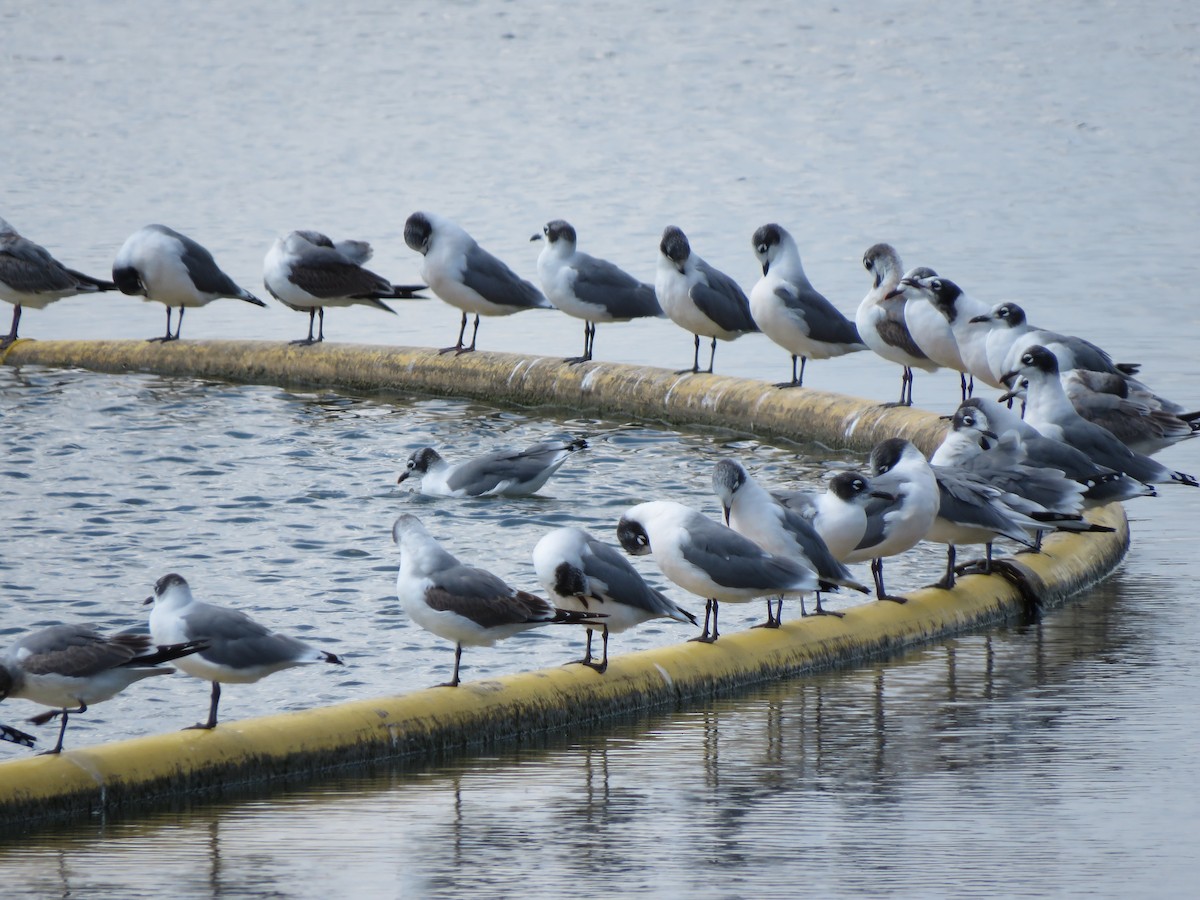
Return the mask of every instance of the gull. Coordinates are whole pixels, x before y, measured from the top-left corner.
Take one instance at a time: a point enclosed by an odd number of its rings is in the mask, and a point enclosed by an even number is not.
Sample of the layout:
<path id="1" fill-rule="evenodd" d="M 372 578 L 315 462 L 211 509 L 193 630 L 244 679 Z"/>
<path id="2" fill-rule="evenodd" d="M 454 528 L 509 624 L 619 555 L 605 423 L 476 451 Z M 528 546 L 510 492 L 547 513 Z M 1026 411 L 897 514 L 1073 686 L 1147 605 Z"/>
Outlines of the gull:
<path id="1" fill-rule="evenodd" d="M 672 501 L 651 501 L 628 508 L 617 525 L 617 535 L 622 548 L 633 556 L 652 553 L 664 575 L 680 587 L 706 599 L 705 621 L 702 633 L 695 641 L 713 643 L 719 639 L 718 616 L 720 602 L 746 602 L 759 597 L 816 590 L 820 582 L 812 569 L 792 559 L 771 554 L 754 542 L 728 527 L 712 521 L 694 509 Z"/>
<path id="2" fill-rule="evenodd" d="M 677 226 L 668 226 L 662 234 L 655 286 L 658 301 L 670 320 L 694 335 L 694 359 L 692 369 L 680 371 L 698 373 L 700 339 L 701 335 L 711 337 L 710 362 L 705 372 L 712 374 L 717 339 L 732 341 L 745 334 L 760 331 L 750 312 L 748 298 L 732 278 L 716 269 L 692 252 L 687 237 Z"/>
<path id="3" fill-rule="evenodd" d="M 523 450 L 500 450 L 460 463 L 449 463 L 432 447 L 422 447 L 411 454 L 404 470 L 397 479 L 398 484 L 414 476 L 420 478 L 420 492 L 427 495 L 459 498 L 483 496 L 525 497 L 537 493 L 572 453 L 588 446 L 584 438 L 569 441 L 555 441 L 535 443 Z"/>
<path id="4" fill-rule="evenodd" d="M 1002 387 L 987 364 L 986 344 L 989 326 L 976 318 L 991 311 L 987 304 L 968 295 L 956 284 L 927 269 L 918 269 L 908 272 L 899 284 L 906 296 L 905 317 L 916 342 L 935 362 L 964 373 L 963 400 L 971 395 L 974 379 L 979 379 L 994 387 Z M 967 375 L 973 380 L 970 384 L 965 381 Z"/>
<path id="5" fill-rule="evenodd" d="M 1087 420 L 1106 428 L 1136 452 L 1151 455 L 1177 442 L 1194 437 L 1200 429 L 1200 412 L 1184 413 L 1178 405 L 1162 399 L 1135 380 L 1125 376 L 1076 368 L 1060 373 L 1064 389 L 1076 411 Z"/>
<path id="6" fill-rule="evenodd" d="M 460 683 L 460 667 L 463 645 L 492 646 L 496 641 L 530 629 L 550 624 L 599 624 L 607 614 L 557 608 L 546 599 L 511 587 L 495 574 L 483 569 L 464 565 L 433 538 L 414 515 L 402 515 L 394 523 L 391 535 L 400 548 L 401 561 L 397 577 L 397 596 L 402 609 L 416 624 L 436 635 L 455 643 L 455 659 L 452 680 L 440 686 L 455 687 Z"/>
<path id="7" fill-rule="evenodd" d="M 485 250 L 461 227 L 439 216 L 425 212 L 413 212 L 405 222 L 404 233 L 405 244 L 424 256 L 421 277 L 441 300 L 463 311 L 457 344 L 439 351 L 461 353 L 475 351 L 480 315 L 502 316 L 537 308 L 552 308 L 551 303 L 529 282 L 520 278 L 503 262 Z M 463 341 L 469 313 L 474 313 L 474 327 L 471 344 L 465 347 Z"/>
<path id="8" fill-rule="evenodd" d="M 272 296 L 291 309 L 309 312 L 309 328 L 307 338 L 290 342 L 302 346 L 324 341 L 323 323 L 325 307 L 343 307 L 359 304 L 394 313 L 382 300 L 387 299 L 412 299 L 424 285 L 393 285 L 386 279 L 362 267 L 373 253 L 369 244 L 361 241 L 334 242 L 324 234 L 308 230 L 298 230 L 274 241 L 264 260 L 264 285 Z M 318 337 L 313 337 L 314 321 L 319 314 Z"/>
<path id="9" fill-rule="evenodd" d="M 252 683 L 283 669 L 320 662 L 342 665 L 342 660 L 334 654 L 315 649 L 295 638 L 273 632 L 238 610 L 196 601 L 185 579 L 172 572 L 158 579 L 154 586 L 154 593 L 143 602 L 154 605 L 149 617 L 150 634 L 159 642 L 200 641 L 207 646 L 178 663 L 180 669 L 192 677 L 212 681 L 209 715 L 207 721 L 189 727 L 206 730 L 216 728 L 221 683 Z"/>
<path id="10" fill-rule="evenodd" d="M 51 303 L 63 298 L 80 294 L 115 290 L 115 284 L 95 278 L 65 267 L 42 246 L 21 236 L 6 220 L 0 217 L 0 300 L 13 304 L 14 310 L 9 333 L 0 338 L 0 349 L 5 349 L 17 340 L 19 324 L 23 308 L 43 309 Z"/>
<path id="11" fill-rule="evenodd" d="M 793 559 L 815 572 L 824 588 L 847 587 L 866 593 L 868 589 L 854 580 L 846 567 L 836 559 L 811 521 L 783 504 L 759 484 L 738 460 L 724 458 L 715 464 L 712 476 L 713 489 L 721 503 L 727 525 L 774 555 Z M 778 612 L 772 611 L 772 600 L 768 598 L 768 616 L 764 628 L 780 626 L 783 599 L 781 595 Z M 842 614 L 823 610 L 819 589 L 816 594 L 816 614 Z M 801 615 L 806 615 L 801 597 Z"/>
<path id="12" fill-rule="evenodd" d="M 863 258 L 863 266 L 872 276 L 872 287 L 859 305 L 856 315 L 857 328 L 863 342 L 878 355 L 903 367 L 901 395 L 898 406 L 912 406 L 913 367 L 933 372 L 939 368 L 914 341 L 905 319 L 905 297 L 900 285 L 903 269 L 898 253 L 890 244 L 880 243 L 869 247 Z"/>
<path id="13" fill-rule="evenodd" d="M 778 224 L 767 224 L 756 230 L 752 237 L 754 252 L 762 267 L 763 276 L 752 289 L 749 300 L 752 318 L 764 334 L 791 354 L 792 381 L 776 383 L 776 387 L 782 388 L 802 386 L 807 359 L 827 359 L 867 349 L 858 334 L 857 327 L 812 286 L 803 269 L 798 248 L 792 236 Z M 799 375 L 796 368 L 798 357 L 800 361 Z"/>
<path id="14" fill-rule="evenodd" d="M 1121 472 L 1097 464 L 1083 452 L 1059 440 L 1045 437 L 1008 407 L 988 398 L 974 397 L 962 402 L 954 417 L 966 429 L 973 429 L 979 436 L 979 453 L 1007 440 L 1014 441 L 1019 460 L 1037 469 L 1060 471 L 1084 487 L 1083 504 L 1085 508 L 1145 496 L 1155 496 L 1155 489 Z"/>
<path id="15" fill-rule="evenodd" d="M 0 723 L 0 740 L 28 747 L 33 747 L 37 741 L 35 737 L 6 724 Z"/>
<path id="16" fill-rule="evenodd" d="M 1098 464 L 1125 473 L 1143 483 L 1175 483 L 1190 486 L 1200 486 L 1194 476 L 1171 470 L 1147 456 L 1133 452 L 1110 431 L 1081 417 L 1074 408 L 1066 394 L 1060 378 L 1057 357 L 1042 345 L 1033 345 L 1025 350 L 1019 359 L 1017 368 L 1004 374 L 1003 379 L 1008 382 L 1019 377 L 1027 382 L 1025 420 L 1044 436 L 1060 440 L 1082 451 Z"/>
<path id="17" fill-rule="evenodd" d="M 879 531 L 882 525 L 882 513 L 897 500 L 895 496 L 874 489 L 866 475 L 856 471 L 841 471 L 833 474 L 824 492 L 786 491 L 773 492 L 772 496 L 782 504 L 810 521 L 837 560 L 844 562 L 866 538 L 869 530 Z"/>
<path id="18" fill-rule="evenodd" d="M 890 438 L 876 445 L 870 453 L 869 460 L 871 489 L 892 497 L 890 502 L 882 500 L 872 508 L 866 532 L 857 547 L 843 557 L 841 561 L 850 563 L 870 560 L 877 599 L 905 604 L 906 598 L 887 594 L 883 577 L 883 558 L 903 553 L 919 543 L 931 529 L 938 514 L 940 495 L 937 479 L 927 460 L 911 442 L 901 438 Z"/>
<path id="19" fill-rule="evenodd" d="M 576 230 L 564 220 L 556 219 L 547 223 L 543 230 L 546 242 L 538 257 L 537 264 L 539 278 L 546 296 L 557 309 L 585 321 L 585 338 L 583 355 L 565 360 L 570 365 L 592 360 L 597 322 L 626 322 L 635 318 L 664 316 L 652 286 L 641 282 L 612 263 L 578 251 Z M 542 234 L 533 234 L 531 241 L 542 240 Z"/>
<path id="20" fill-rule="evenodd" d="M 54 708 L 52 712 L 41 714 L 29 720 L 39 725 L 61 715 L 61 725 L 56 746 L 46 753 L 60 754 L 70 714 L 86 712 L 89 706 L 109 699 L 135 682 L 149 677 L 172 674 L 175 670 L 161 663 L 179 661 L 206 648 L 205 642 L 188 639 L 179 642 L 164 641 L 156 648 L 148 635 L 120 633 L 105 637 L 88 625 L 62 624 L 41 629 L 21 637 L 0 658 L 0 699 L 21 698 Z"/>
<path id="21" fill-rule="evenodd" d="M 986 345 L 988 364 L 995 378 L 1003 380 L 1004 375 L 1017 367 L 1017 362 L 1026 348 L 1035 345 L 1044 346 L 1056 355 L 1061 371 L 1080 368 L 1122 376 L 1131 376 L 1137 373 L 1139 366 L 1135 364 L 1115 364 L 1109 354 L 1090 342 L 1078 337 L 1065 335 L 1032 326 L 1028 323 L 1025 310 L 1016 303 L 1010 301 L 994 305 L 989 311 L 972 317 L 975 322 L 986 322 L 990 319 L 990 328 Z"/>
<path id="22" fill-rule="evenodd" d="M 532 558 L 539 581 L 559 608 L 584 613 L 603 613 L 608 616 L 601 623 L 588 625 L 587 644 L 582 664 L 602 673 L 607 670 L 609 633 L 619 633 L 651 619 L 664 618 L 698 625 L 695 617 L 648 584 L 620 552 L 579 528 L 563 527 L 547 533 L 538 542 L 533 551 Z M 592 635 L 597 628 L 602 632 L 603 656 L 599 663 L 592 661 Z"/>
<path id="23" fill-rule="evenodd" d="M 220 298 L 239 299 L 264 308 L 266 304 L 233 282 L 217 265 L 210 252 L 192 239 L 163 225 L 153 224 L 140 229 L 126 239 L 113 262 L 113 280 L 122 293 L 142 296 L 144 300 L 164 303 L 167 311 L 167 331 L 165 336 L 149 340 L 166 342 L 178 340 L 185 309 L 204 306 Z M 171 333 L 171 309 L 178 306 L 179 312 L 175 333 Z"/>

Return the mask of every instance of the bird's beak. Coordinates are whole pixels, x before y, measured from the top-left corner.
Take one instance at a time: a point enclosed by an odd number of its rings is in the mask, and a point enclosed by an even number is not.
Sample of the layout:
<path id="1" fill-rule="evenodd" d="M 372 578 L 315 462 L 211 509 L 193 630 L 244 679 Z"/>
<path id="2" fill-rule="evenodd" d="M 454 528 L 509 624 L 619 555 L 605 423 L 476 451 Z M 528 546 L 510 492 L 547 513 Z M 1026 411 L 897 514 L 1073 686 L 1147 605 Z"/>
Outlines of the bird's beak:
<path id="1" fill-rule="evenodd" d="M 989 321 L 991 319 L 991 315 L 986 314 L 973 317 L 969 320 L 969 323 L 981 323 Z"/>
<path id="2" fill-rule="evenodd" d="M 998 403 L 1006 403 L 1020 396 L 1018 388 L 1014 386 L 1012 389 L 1006 392 L 998 398 Z M 1016 373 L 1011 373 L 1002 380 L 1006 383 L 1008 383 L 1009 378 L 1014 377 Z"/>
<path id="3" fill-rule="evenodd" d="M 1012 384 L 1019 374 L 1019 371 L 1011 371 L 1002 375 L 1000 379 L 1004 384 L 1008 385 Z"/>
<path id="4" fill-rule="evenodd" d="M 937 417 L 943 421 L 949 421 L 953 419 L 953 416 L 949 414 L 944 414 Z"/>
<path id="5" fill-rule="evenodd" d="M 145 598 L 142 605 L 151 605 L 154 601 L 154 596 L 152 595 Z"/>
<path id="6" fill-rule="evenodd" d="M 884 299 L 890 299 L 905 294 L 905 289 L 902 283 L 886 294 Z"/>
<path id="7" fill-rule="evenodd" d="M 730 514 L 731 510 L 729 505 L 723 505 L 724 522 L 728 527 L 730 520 Z"/>
<path id="8" fill-rule="evenodd" d="M 762 264 L 762 273 L 765 277 L 768 273 L 770 265 L 768 261 L 764 261 Z"/>
<path id="9" fill-rule="evenodd" d="M 541 233 L 535 233 L 529 238 L 530 242 L 538 241 L 542 240 L 543 236 Z"/>
<path id="10" fill-rule="evenodd" d="M 914 280 L 907 278 L 902 278 L 899 283 L 899 287 L 901 290 L 916 286 Z"/>
<path id="11" fill-rule="evenodd" d="M 405 481 L 409 477 L 410 473 L 408 470 L 404 470 L 399 476 L 396 483 L 399 484 Z"/>
<path id="12" fill-rule="evenodd" d="M 989 430 L 986 430 L 980 433 L 985 437 L 995 441 L 999 441 L 999 436 L 995 433 Z"/>
<path id="13" fill-rule="evenodd" d="M 878 499 L 885 500 L 889 502 L 895 502 L 896 498 L 895 495 L 879 491 L 871 491 L 870 496 Z"/>

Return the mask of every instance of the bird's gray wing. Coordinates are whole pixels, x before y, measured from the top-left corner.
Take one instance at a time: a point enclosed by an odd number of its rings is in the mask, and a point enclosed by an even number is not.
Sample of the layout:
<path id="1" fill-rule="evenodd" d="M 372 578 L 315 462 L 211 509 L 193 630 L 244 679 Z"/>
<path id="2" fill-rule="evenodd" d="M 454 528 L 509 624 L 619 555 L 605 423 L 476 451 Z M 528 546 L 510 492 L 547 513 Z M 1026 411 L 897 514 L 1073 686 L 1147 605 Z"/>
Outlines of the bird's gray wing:
<path id="1" fill-rule="evenodd" d="M 551 308 L 551 304 L 531 283 L 520 278 L 502 261 L 473 243 L 465 253 L 465 263 L 462 274 L 463 283 L 489 301 L 501 305 L 525 308 Z"/>
<path id="2" fill-rule="evenodd" d="M 62 265 L 42 247 L 22 237 L 18 236 L 0 245 L 0 280 L 18 292 L 33 294 L 69 290 L 76 286 L 77 282 Z"/>
<path id="3" fill-rule="evenodd" d="M 810 570 L 790 560 L 771 556 L 754 542 L 737 533 L 704 519 L 698 519 L 689 523 L 687 537 L 681 542 L 680 549 L 684 559 L 701 570 L 718 585 L 738 589 L 774 591 L 803 579 L 805 575 L 815 577 Z"/>
<path id="4" fill-rule="evenodd" d="M 237 297 L 245 293 L 231 278 L 219 268 L 210 252 L 200 244 L 185 235 L 164 227 L 163 231 L 175 237 L 180 243 L 183 249 L 181 259 L 197 289 L 202 292 Z"/>
<path id="5" fill-rule="evenodd" d="M 653 613 L 667 613 L 675 609 L 675 604 L 659 591 L 650 586 L 628 562 L 624 555 L 605 543 L 589 538 L 583 560 L 587 578 L 603 583 L 604 589 L 598 596 Z"/>
<path id="6" fill-rule="evenodd" d="M 378 275 L 352 262 L 336 249 L 314 246 L 302 251 L 291 260 L 288 280 L 313 296 L 324 299 L 345 297 L 366 298 L 391 296 L 393 292 L 390 282 Z"/>
<path id="7" fill-rule="evenodd" d="M 886 536 L 887 528 L 887 515 L 900 506 L 902 502 L 898 497 L 884 498 L 873 497 L 866 503 L 864 510 L 866 525 L 863 535 L 855 549 L 860 550 L 875 546 L 882 542 Z"/>
<path id="8" fill-rule="evenodd" d="M 573 286 L 574 292 L 581 301 L 605 307 L 614 318 L 633 318 L 663 315 L 653 286 L 641 282 L 615 265 L 607 261 L 580 254 L 574 265 L 577 275 Z"/>
<path id="9" fill-rule="evenodd" d="M 704 278 L 691 287 L 690 296 L 700 310 L 722 328 L 728 331 L 755 332 L 759 330 L 750 313 L 748 299 L 740 287 L 732 278 L 709 265 L 701 259 L 697 259 L 696 263 Z"/>
<path id="10" fill-rule="evenodd" d="M 986 529 L 1022 543 L 1029 543 L 1029 534 L 1013 520 L 1014 513 L 999 502 L 1000 491 L 987 485 L 967 473 L 942 467 L 934 466 L 940 496 L 939 517 L 956 525 Z"/>
<path id="11" fill-rule="evenodd" d="M 239 610 L 199 603 L 194 605 L 184 618 L 185 632 L 189 640 L 206 640 L 209 646 L 200 653 L 201 657 L 214 663 L 239 668 L 251 668 L 262 665 L 270 665 L 293 659 L 308 648 L 303 642 L 285 635 L 274 633 Z"/>
<path id="12" fill-rule="evenodd" d="M 434 610 L 452 612 L 462 616 L 485 628 L 545 621 L 553 618 L 553 606 L 545 599 L 523 591 L 516 591 L 494 574 L 482 569 L 462 565 L 430 575 L 433 584 L 426 590 L 425 601 Z"/>
<path id="13" fill-rule="evenodd" d="M 773 491 L 772 496 L 785 507 L 811 521 L 815 518 L 818 512 L 815 495 L 811 492 L 797 491 Z"/>
<path id="14" fill-rule="evenodd" d="M 811 521 L 799 512 L 781 504 L 779 508 L 784 526 L 796 542 L 813 568 L 822 579 L 837 581 L 853 580 L 851 572 L 833 556 L 825 542 L 813 525 Z"/>
<path id="15" fill-rule="evenodd" d="M 25 671 L 31 674 L 57 674 L 72 677 L 88 677 L 125 664 L 151 645 L 150 637 L 143 635 L 118 634 L 106 639 L 88 626 L 62 625 L 44 629 L 31 635 L 19 642 L 18 648 L 31 654 L 19 663 Z"/>
<path id="16" fill-rule="evenodd" d="M 801 285 L 778 285 L 774 293 L 783 301 L 788 313 L 799 321 L 809 337 L 814 340 L 828 343 L 849 344 L 862 343 L 856 326 L 821 294 L 809 286 Z"/>

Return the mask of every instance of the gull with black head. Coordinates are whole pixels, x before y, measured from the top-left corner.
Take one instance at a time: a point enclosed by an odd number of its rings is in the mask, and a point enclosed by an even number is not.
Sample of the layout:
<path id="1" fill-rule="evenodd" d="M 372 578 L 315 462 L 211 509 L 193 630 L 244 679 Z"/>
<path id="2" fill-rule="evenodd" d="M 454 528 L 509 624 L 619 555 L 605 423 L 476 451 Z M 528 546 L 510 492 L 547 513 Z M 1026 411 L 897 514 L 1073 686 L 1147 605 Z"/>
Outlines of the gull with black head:
<path id="1" fill-rule="evenodd" d="M 552 441 L 536 443 L 522 450 L 501 450 L 459 463 L 449 463 L 432 447 L 422 447 L 412 453 L 397 480 L 400 484 L 413 476 L 420 480 L 420 492 L 427 495 L 459 498 L 485 496 L 523 497 L 536 493 L 574 452 L 587 447 L 586 439 L 575 439 L 568 441 Z"/>

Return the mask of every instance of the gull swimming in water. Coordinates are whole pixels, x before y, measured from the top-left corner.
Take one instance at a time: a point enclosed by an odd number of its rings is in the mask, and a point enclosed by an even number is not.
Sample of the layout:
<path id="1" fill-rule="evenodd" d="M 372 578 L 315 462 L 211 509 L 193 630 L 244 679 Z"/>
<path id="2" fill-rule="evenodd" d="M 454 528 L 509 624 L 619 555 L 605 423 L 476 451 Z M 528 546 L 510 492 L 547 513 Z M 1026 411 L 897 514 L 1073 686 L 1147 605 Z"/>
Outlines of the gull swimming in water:
<path id="1" fill-rule="evenodd" d="M 568 441 L 553 441 L 536 443 L 521 451 L 501 450 L 459 463 L 448 463 L 433 447 L 422 447 L 411 454 L 404 470 L 397 479 L 398 484 L 412 477 L 420 478 L 420 492 L 428 495 L 460 498 L 486 496 L 524 497 L 537 493 L 573 452 L 588 447 L 584 438 Z"/>

